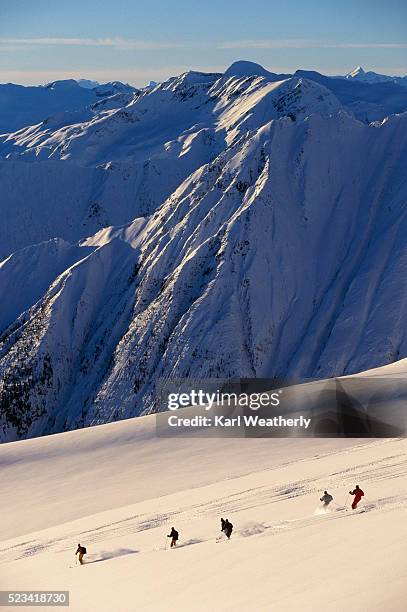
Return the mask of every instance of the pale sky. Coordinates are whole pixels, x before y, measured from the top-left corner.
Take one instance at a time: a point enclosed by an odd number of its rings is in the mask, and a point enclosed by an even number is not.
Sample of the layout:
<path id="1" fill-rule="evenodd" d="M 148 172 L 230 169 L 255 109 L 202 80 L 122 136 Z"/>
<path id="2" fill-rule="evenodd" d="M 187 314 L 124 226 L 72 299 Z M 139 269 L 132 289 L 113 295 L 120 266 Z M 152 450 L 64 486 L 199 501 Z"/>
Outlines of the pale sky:
<path id="1" fill-rule="evenodd" d="M 297 68 L 314 69 L 326 74 L 343 74 L 360 64 L 367 70 L 397 75 L 407 74 L 407 2 L 403 0 L 254 0 L 168 0 L 108 0 L 0 0 L 0 82 L 16 82 L 26 84 L 37 84 L 63 78 L 88 78 L 100 81 L 119 80 L 140 86 L 151 80 L 162 80 L 186 70 L 223 71 L 234 61 L 240 59 L 255 61 L 275 72 L 294 72 Z"/>

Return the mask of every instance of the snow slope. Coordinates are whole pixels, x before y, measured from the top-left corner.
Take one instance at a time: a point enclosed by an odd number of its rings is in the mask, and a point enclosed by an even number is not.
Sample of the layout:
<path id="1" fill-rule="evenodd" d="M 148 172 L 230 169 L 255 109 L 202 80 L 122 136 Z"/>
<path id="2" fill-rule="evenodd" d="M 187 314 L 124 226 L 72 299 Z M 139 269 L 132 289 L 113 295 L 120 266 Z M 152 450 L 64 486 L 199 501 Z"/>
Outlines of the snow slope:
<path id="1" fill-rule="evenodd" d="M 0 317 L 0 329 L 6 328 L 23 312 L 37 302 L 54 279 L 66 269 L 87 254 L 91 249 L 74 246 L 61 239 L 56 238 L 39 244 L 27 247 L 11 255 L 0 263 L 0 294 L 2 298 L 2 305 Z M 31 266 L 27 269 L 27 259 Z"/>
<path id="2" fill-rule="evenodd" d="M 37 162 L 27 164 L 8 160 L 0 163 L 0 179 L 3 197 L 1 202 L 2 222 L 0 229 L 0 259 L 4 259 L 17 250 L 58 237 L 72 243 L 85 238 L 110 225 L 121 225 L 138 216 L 149 215 L 161 200 L 166 198 L 191 167 L 186 157 L 182 162 L 153 160 L 139 163 L 115 163 L 89 168 L 71 163 L 48 161 L 44 164 Z M 160 174 L 164 175 L 162 181 L 155 180 Z M 164 166 L 169 172 L 168 176 L 164 172 Z"/>
<path id="3" fill-rule="evenodd" d="M 118 612 L 183 610 L 193 612 L 208 610 L 311 611 L 321 602 L 334 612 L 404 611 L 406 592 L 407 444 L 405 440 L 324 440 L 160 439 L 155 436 L 154 415 L 133 420 L 0 446 L 3 487 L 12 503 L 3 505 L 0 532 L 1 589 L 70 589 L 71 610 L 114 610 Z M 366 493 L 358 513 L 343 509 L 348 490 L 358 482 Z M 229 518 L 235 527 L 231 540 L 216 543 L 221 515 Z M 180 532 L 179 550 L 165 550 L 166 536 L 173 524 Z M 74 556 L 78 540 L 88 548 L 87 566 L 75 567 Z M 326 488 L 333 494 L 335 503 L 329 513 L 321 512 L 318 499 Z"/>

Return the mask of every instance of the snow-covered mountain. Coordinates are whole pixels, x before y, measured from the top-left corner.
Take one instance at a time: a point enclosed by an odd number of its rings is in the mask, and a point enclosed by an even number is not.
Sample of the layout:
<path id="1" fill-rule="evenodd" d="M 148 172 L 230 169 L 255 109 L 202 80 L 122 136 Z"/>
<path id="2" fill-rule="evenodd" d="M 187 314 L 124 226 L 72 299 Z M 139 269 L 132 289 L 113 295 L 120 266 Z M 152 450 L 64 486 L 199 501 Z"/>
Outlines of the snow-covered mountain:
<path id="1" fill-rule="evenodd" d="M 80 78 L 82 79 L 77 79 L 77 83 L 82 87 L 83 87 L 87 89 L 92 89 L 100 85 L 101 84 L 97 81 L 88 79 Z"/>
<path id="2" fill-rule="evenodd" d="M 115 94 L 85 108 L 57 115 L 0 137 L 0 175 L 3 223 L 0 227 L 0 290 L 5 297 L 0 324 L 0 383 L 1 439 L 10 440 L 125 418 L 156 409 L 155 388 L 160 377 L 275 376 L 323 377 L 354 372 L 391 362 L 407 355 L 407 337 L 403 323 L 407 304 L 403 275 L 407 260 L 405 237 L 407 188 L 406 178 L 407 113 L 386 116 L 388 109 L 407 110 L 407 92 L 397 84 L 371 85 L 299 72 L 294 76 L 265 74 L 255 64 L 237 62 L 223 74 L 189 72 L 143 90 Z M 380 120 L 366 123 L 366 90 L 376 90 L 373 115 Z"/>
<path id="3" fill-rule="evenodd" d="M 286 79 L 292 76 L 291 74 L 279 74 L 273 73 L 256 63 L 249 61 L 242 60 L 234 62 L 224 73 L 224 76 L 247 77 L 253 76 L 254 74 L 260 76 L 267 78 L 268 80 L 277 81 L 281 80 Z"/>
<path id="4" fill-rule="evenodd" d="M 390 76 L 381 74 L 371 71 L 365 71 L 361 66 L 357 66 L 357 67 L 348 73 L 345 77 L 347 79 L 351 79 L 373 84 L 378 83 L 389 82 L 393 82 L 397 84 L 402 86 L 407 87 L 407 76 L 402 77 L 398 76 Z"/>
<path id="5" fill-rule="evenodd" d="M 331 90 L 337 97 L 340 102 L 357 118 L 366 123 L 382 120 L 389 115 L 403 113 L 406 109 L 406 97 L 407 93 L 406 88 L 396 83 L 391 81 L 372 84 L 355 79 L 348 79 L 341 77 L 328 77 L 314 71 L 308 71 L 298 70 L 295 74 L 300 77 L 313 80 Z"/>
<path id="6" fill-rule="evenodd" d="M 170 196 L 183 181 L 251 130 L 279 117 L 290 116 L 294 121 L 314 112 L 327 115 L 342 108 L 336 98 L 326 89 L 310 81 L 294 78 L 274 83 L 260 77 L 221 77 L 215 74 L 186 73 L 150 90 L 134 94 L 132 102 L 124 107 L 95 112 L 91 109 L 65 115 L 56 115 L 36 125 L 0 137 L 0 175 L 3 185 L 6 224 L 0 228 L 0 258 L 19 248 L 58 236 L 70 241 L 84 238 L 104 226 L 122 224 L 137 216 L 149 215 Z M 120 193 L 120 206 L 115 200 Z M 58 199 L 58 208 L 51 214 Z M 70 162 L 55 165 L 58 161 Z M 15 189 L 16 179 L 20 187 Z"/>
<path id="7" fill-rule="evenodd" d="M 14 131 L 26 126 L 36 124 L 56 114 L 66 115 L 69 122 L 69 113 L 80 111 L 85 109 L 102 98 L 106 98 L 119 94 L 130 94 L 136 91 L 134 87 L 118 82 L 109 83 L 101 85 L 96 82 L 89 81 L 79 82 L 73 79 L 55 81 L 42 86 L 23 86 L 10 83 L 0 85 L 0 134 Z"/>

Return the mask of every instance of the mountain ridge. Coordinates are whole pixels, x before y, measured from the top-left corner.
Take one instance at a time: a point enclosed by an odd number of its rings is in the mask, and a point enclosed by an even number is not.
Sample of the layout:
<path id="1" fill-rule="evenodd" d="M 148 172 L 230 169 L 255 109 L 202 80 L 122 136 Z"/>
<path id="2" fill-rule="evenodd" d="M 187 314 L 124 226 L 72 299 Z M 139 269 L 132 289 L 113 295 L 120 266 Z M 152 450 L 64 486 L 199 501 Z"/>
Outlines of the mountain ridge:
<path id="1" fill-rule="evenodd" d="M 332 90 L 340 79 L 320 83 L 302 73 L 277 81 L 258 75 L 225 75 L 188 72 L 146 90 L 133 92 L 124 107 L 87 111 L 79 123 L 59 117 L 0 138 L 0 179 L 6 196 L 2 205 L 7 221 L 1 232 L 0 285 L 8 300 L 0 332 L 0 435 L 2 441 L 63 431 L 153 412 L 158 409 L 156 387 L 162 377 L 326 377 L 347 374 L 390 363 L 407 355 L 407 337 L 404 333 L 405 289 L 400 279 L 407 264 L 405 240 L 407 185 L 405 179 L 407 113 L 395 114 L 366 124 Z M 342 95 L 355 87 L 343 79 Z M 357 84 L 359 93 L 376 85 Z M 24 294 L 25 266 L 29 271 Z"/>

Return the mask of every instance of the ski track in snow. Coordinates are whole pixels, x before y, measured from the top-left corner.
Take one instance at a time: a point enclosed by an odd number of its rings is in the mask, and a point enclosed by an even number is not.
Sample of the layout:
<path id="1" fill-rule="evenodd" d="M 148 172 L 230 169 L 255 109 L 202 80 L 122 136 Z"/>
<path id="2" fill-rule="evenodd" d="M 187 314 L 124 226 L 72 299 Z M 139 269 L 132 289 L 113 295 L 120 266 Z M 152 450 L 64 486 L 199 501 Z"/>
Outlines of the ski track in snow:
<path id="1" fill-rule="evenodd" d="M 236 493 L 210 499 L 206 502 L 182 506 L 179 502 L 179 509 L 155 514 L 147 513 L 136 514 L 115 522 L 101 524 L 94 528 L 78 533 L 74 528 L 70 529 L 60 538 L 44 540 L 35 539 L 24 541 L 10 547 L 0 548 L 0 563 L 6 563 L 47 552 L 65 552 L 72 549 L 72 542 L 77 540 L 86 541 L 88 549 L 94 549 L 99 542 L 106 542 L 148 530 L 180 523 L 188 523 L 198 518 L 226 516 L 302 496 L 314 494 L 317 500 L 317 494 L 325 487 L 326 475 L 272 486 L 258 486 L 242 490 Z M 324 521 L 340 520 L 358 513 L 371 512 L 389 512 L 404 508 L 407 501 L 407 493 L 391 496 L 372 499 L 367 496 L 363 498 L 356 511 L 350 509 L 350 495 L 347 500 L 347 510 L 343 506 L 346 495 L 346 486 L 353 471 L 367 491 L 369 482 L 400 478 L 407 475 L 407 453 L 382 458 L 338 471 L 330 475 L 330 487 L 344 490 L 342 504 L 338 500 L 336 496 L 330 510 L 320 514 L 286 520 L 258 523 L 240 528 L 236 524 L 232 539 L 254 536 L 277 536 L 289 530 L 300 529 L 312 526 Z M 88 556 L 88 564 L 141 551 L 130 549 L 120 549 Z M 180 542 L 178 548 L 206 541 L 193 538 Z M 349 453 L 354 449 L 348 449 L 332 455 Z M 332 456 L 327 454 L 313 459 L 323 459 Z M 141 552 L 151 552 L 156 549 L 150 548 Z"/>

